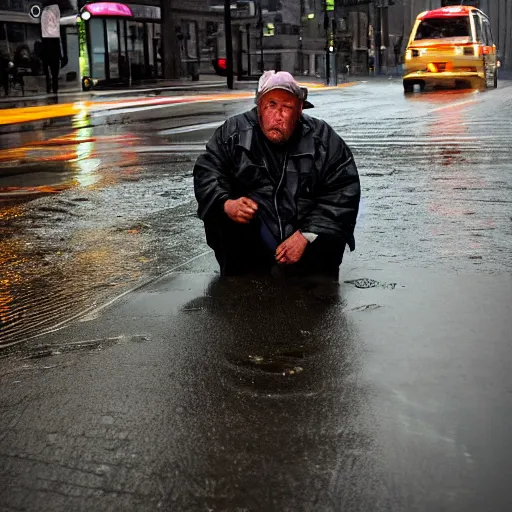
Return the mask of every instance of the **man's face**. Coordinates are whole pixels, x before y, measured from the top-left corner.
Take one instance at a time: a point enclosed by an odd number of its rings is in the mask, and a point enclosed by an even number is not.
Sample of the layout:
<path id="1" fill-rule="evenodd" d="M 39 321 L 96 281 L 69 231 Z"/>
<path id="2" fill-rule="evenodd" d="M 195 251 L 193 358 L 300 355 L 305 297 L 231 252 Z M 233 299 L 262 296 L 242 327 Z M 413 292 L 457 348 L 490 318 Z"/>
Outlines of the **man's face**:
<path id="1" fill-rule="evenodd" d="M 279 89 L 275 89 L 264 95 L 258 102 L 258 110 L 260 126 L 265 136 L 272 142 L 278 144 L 284 144 L 291 136 L 295 128 L 296 124 L 302 113 L 302 102 L 290 92 Z"/>

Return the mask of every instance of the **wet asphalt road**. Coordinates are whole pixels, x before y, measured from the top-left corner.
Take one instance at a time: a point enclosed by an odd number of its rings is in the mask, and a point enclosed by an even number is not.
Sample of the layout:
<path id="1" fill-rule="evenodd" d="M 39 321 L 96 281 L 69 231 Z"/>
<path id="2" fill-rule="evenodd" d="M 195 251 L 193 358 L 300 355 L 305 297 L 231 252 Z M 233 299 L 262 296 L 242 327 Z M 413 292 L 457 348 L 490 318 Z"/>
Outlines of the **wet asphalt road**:
<path id="1" fill-rule="evenodd" d="M 65 125 L 35 136 L 45 140 L 58 136 L 56 156 L 69 149 L 68 157 L 57 161 L 46 143 L 22 154 L 0 180 L 3 187 L 0 312 L 3 346 L 26 339 L 7 350 L 0 364 L 0 489 L 1 510 L 344 510 L 507 511 L 512 505 L 509 486 L 512 418 L 511 336 L 512 328 L 511 87 L 480 94 L 463 91 L 439 91 L 405 98 L 397 81 L 364 84 L 313 96 L 314 114 L 329 121 L 353 148 L 362 178 L 363 198 L 357 233 L 357 252 L 347 255 L 342 268 L 342 285 L 336 297 L 302 284 L 252 280 L 220 281 L 194 212 L 190 173 L 196 153 L 219 120 L 250 105 L 247 101 L 213 104 L 169 118 L 169 110 L 120 114 L 74 132 L 81 143 L 67 143 Z M 82 316 L 55 332 L 44 331 L 82 312 Z M 162 277 L 112 302 L 116 297 L 164 273 Z"/>

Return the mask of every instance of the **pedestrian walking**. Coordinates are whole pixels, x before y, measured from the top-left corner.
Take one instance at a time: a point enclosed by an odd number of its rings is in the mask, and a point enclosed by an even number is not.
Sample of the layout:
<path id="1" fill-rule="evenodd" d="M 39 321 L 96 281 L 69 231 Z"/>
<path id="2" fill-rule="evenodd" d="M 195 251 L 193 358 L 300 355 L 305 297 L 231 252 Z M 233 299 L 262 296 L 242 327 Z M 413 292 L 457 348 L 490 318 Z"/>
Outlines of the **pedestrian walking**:
<path id="1" fill-rule="evenodd" d="M 194 184 L 199 216 L 204 222 L 207 243 L 214 250 L 222 276 L 259 272 L 275 272 L 287 276 L 322 276 L 337 281 L 345 247 L 355 248 L 354 233 L 360 198 L 360 186 L 357 168 L 350 149 L 326 122 L 303 114 L 303 109 L 313 107 L 307 100 L 307 89 L 300 87 L 290 73 L 267 71 L 260 77 L 256 97 L 256 107 L 245 113 L 232 117 L 216 130 L 194 167 Z"/>
<path id="2" fill-rule="evenodd" d="M 63 56 L 61 51 L 60 30 L 60 7 L 56 4 L 52 4 L 43 8 L 41 16 L 42 44 L 42 58 L 43 68 L 46 79 L 46 89 L 47 93 L 53 92 L 53 94 L 57 94 L 58 90 L 58 80 L 61 63 Z"/>

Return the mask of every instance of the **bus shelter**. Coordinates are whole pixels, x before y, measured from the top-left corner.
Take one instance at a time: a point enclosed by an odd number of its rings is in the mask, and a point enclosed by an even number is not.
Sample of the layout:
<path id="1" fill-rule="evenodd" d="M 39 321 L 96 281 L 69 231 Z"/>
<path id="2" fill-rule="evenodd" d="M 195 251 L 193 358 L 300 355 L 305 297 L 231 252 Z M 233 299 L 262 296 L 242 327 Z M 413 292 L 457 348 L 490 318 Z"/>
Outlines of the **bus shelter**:
<path id="1" fill-rule="evenodd" d="M 87 90 L 96 85 L 113 85 L 118 84 L 129 85 L 132 81 L 159 76 L 161 72 L 160 41 L 160 23 L 137 20 L 134 16 L 132 10 L 128 5 L 115 2 L 93 2 L 85 5 L 77 15 L 61 18 L 61 24 L 66 27 L 65 34 L 68 51 L 68 68 L 76 71 L 83 89 Z"/>

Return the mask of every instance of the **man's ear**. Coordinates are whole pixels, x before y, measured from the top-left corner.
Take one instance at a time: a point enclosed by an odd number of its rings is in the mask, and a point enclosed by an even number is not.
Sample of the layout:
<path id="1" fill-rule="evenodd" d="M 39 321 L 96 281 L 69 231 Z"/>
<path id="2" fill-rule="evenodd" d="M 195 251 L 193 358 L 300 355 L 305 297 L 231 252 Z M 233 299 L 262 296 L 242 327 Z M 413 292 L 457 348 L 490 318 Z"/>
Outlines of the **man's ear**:
<path id="1" fill-rule="evenodd" d="M 300 101 L 298 111 L 298 115 L 299 119 L 302 114 L 304 103 L 303 101 Z"/>

